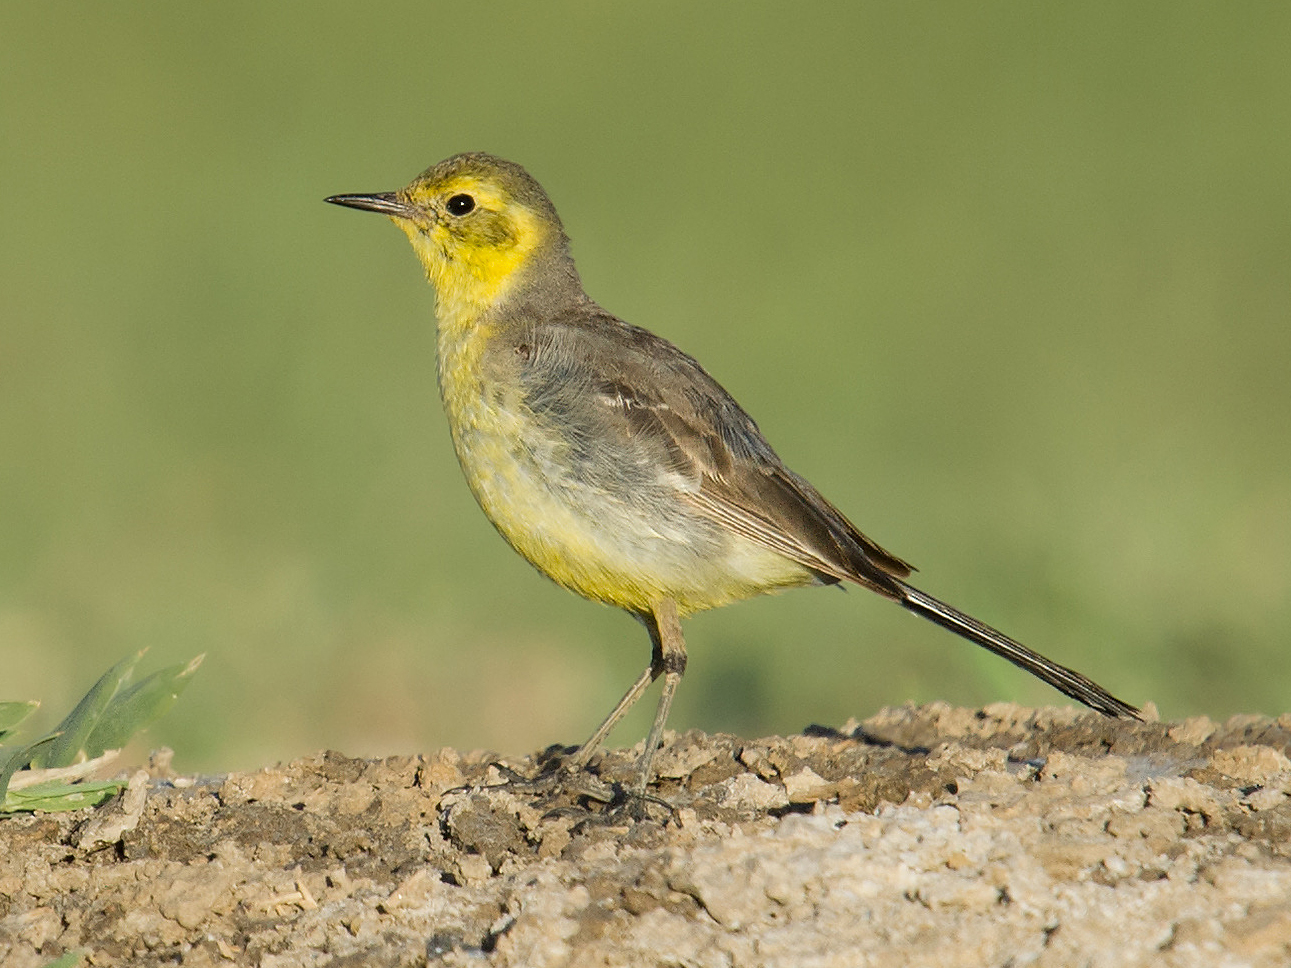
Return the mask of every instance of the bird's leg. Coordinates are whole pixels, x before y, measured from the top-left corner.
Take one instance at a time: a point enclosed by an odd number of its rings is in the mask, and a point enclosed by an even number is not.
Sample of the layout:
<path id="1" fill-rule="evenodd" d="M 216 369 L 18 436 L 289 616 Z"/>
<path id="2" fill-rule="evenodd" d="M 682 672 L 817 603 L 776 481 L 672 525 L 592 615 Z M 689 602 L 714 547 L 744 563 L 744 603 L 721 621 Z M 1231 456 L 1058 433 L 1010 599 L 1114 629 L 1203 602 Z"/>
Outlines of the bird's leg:
<path id="1" fill-rule="evenodd" d="M 685 671 L 687 656 L 676 604 L 672 599 L 665 599 L 653 606 L 648 627 L 651 632 L 654 647 L 651 671 L 653 678 L 663 673 L 664 683 L 656 715 L 638 766 L 638 776 L 633 791 L 642 796 L 650 779 L 653 757 L 660 743 L 667 718 L 677 687 Z"/>
<path id="2" fill-rule="evenodd" d="M 546 766 L 538 777 L 528 778 L 500 764 L 494 764 L 506 778 L 504 784 L 525 787 L 545 786 L 544 780 L 553 779 L 556 773 L 573 773 L 582 771 L 613 729 L 635 704 L 655 679 L 665 672 L 664 649 L 661 640 L 658 621 L 652 613 L 637 613 L 636 616 L 648 630 L 652 641 L 652 655 L 650 663 L 594 732 L 572 755 L 559 761 L 554 773 L 549 773 Z M 608 802 L 613 794 L 607 789 L 584 792 L 596 799 Z M 674 624 L 678 624 L 678 640 L 680 640 L 679 624 L 675 620 L 676 609 L 673 605 Z M 681 662 L 684 668 L 684 649 Z"/>
<path id="3" fill-rule="evenodd" d="M 666 599 L 653 606 L 651 612 L 638 615 L 651 637 L 652 647 L 651 662 L 593 734 L 567 761 L 568 766 L 576 768 L 584 767 L 612 730 L 652 683 L 662 674 L 665 681 L 654 721 L 638 766 L 638 775 L 634 792 L 643 793 L 649 779 L 653 756 L 659 744 L 673 698 L 686 666 L 686 653 L 676 603 Z"/>
<path id="4" fill-rule="evenodd" d="M 576 769 L 586 766 L 591 757 L 601 746 L 612 730 L 635 704 L 646 690 L 663 671 L 662 649 L 656 620 L 652 614 L 642 614 L 637 616 L 646 627 L 652 639 L 652 659 L 638 678 L 587 741 L 566 762 L 567 766 Z"/>
<path id="5" fill-rule="evenodd" d="M 641 613 L 636 616 L 646 627 L 652 639 L 652 659 L 637 679 L 593 733 L 572 755 L 559 761 L 555 773 L 549 773 L 545 767 L 539 776 L 532 778 L 526 777 L 500 764 L 494 764 L 506 776 L 503 784 L 524 787 L 539 787 L 559 773 L 581 773 L 613 729 L 636 703 L 646 690 L 663 671 L 664 665 L 662 647 L 656 619 L 649 613 Z M 608 802 L 614 796 L 608 787 L 601 790 L 581 790 L 594 799 Z M 584 774 L 584 779 L 596 781 Z"/>

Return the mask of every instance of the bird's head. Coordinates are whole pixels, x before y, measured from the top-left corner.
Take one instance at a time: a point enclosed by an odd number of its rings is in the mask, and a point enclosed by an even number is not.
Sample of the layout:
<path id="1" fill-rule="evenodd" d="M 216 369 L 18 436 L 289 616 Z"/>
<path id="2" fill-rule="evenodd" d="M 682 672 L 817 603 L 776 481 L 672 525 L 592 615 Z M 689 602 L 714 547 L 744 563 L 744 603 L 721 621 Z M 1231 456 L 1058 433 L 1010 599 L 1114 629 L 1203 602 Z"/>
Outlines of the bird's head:
<path id="1" fill-rule="evenodd" d="M 391 192 L 329 196 L 327 202 L 386 214 L 406 233 L 438 294 L 441 323 L 476 318 L 502 302 L 531 269 L 556 262 L 569 264 L 565 271 L 556 270 L 562 278 L 572 275 L 567 239 L 555 209 L 540 185 L 521 166 L 485 153 L 467 153 L 453 156 L 422 173 L 405 188 Z"/>

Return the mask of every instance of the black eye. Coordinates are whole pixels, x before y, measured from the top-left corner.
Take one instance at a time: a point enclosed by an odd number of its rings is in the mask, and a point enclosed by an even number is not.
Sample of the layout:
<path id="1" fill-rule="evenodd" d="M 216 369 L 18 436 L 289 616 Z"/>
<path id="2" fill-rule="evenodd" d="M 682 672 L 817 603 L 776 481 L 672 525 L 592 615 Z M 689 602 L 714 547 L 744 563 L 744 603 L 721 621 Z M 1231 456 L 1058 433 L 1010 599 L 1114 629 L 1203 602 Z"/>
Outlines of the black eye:
<path id="1" fill-rule="evenodd" d="M 456 194 L 448 199 L 446 206 L 448 211 L 455 216 L 463 216 L 472 211 L 475 207 L 475 200 L 470 194 Z"/>

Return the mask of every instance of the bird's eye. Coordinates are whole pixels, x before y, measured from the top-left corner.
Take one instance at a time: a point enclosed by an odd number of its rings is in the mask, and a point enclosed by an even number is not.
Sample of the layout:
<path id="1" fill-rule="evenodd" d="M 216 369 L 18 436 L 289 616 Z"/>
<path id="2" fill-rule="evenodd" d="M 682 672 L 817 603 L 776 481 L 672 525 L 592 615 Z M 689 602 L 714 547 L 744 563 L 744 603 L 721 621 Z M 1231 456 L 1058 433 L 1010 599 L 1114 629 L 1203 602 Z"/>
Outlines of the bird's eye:
<path id="1" fill-rule="evenodd" d="M 471 212 L 475 207 L 475 200 L 470 194 L 456 194 L 448 199 L 446 206 L 448 211 L 455 216 L 463 216 Z"/>

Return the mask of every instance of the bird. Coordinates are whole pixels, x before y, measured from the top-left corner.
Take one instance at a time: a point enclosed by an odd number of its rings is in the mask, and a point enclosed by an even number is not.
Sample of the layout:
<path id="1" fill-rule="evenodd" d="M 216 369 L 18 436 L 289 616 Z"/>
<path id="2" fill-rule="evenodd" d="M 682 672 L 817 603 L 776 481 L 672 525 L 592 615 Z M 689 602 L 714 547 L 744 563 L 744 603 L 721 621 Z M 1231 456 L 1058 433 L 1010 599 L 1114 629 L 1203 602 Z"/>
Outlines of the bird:
<path id="1" fill-rule="evenodd" d="M 658 678 L 664 679 L 658 706 L 636 769 L 633 790 L 644 795 L 687 656 L 680 620 L 694 613 L 793 587 L 847 583 L 865 588 L 1023 668 L 1069 697 L 1109 717 L 1138 718 L 1140 712 L 1096 683 L 911 585 L 912 566 L 865 536 L 811 484 L 784 463 L 743 408 L 699 363 L 667 340 L 604 311 L 584 290 L 561 219 L 547 193 L 522 166 L 488 153 L 468 152 L 446 158 L 397 191 L 332 195 L 325 202 L 386 215 L 406 234 L 436 294 L 438 385 L 456 455 L 471 492 L 490 522 L 513 549 L 556 583 L 586 598 L 623 609 L 643 624 L 651 639 L 651 660 L 618 703 L 564 765 L 584 769 L 618 722 Z"/>

